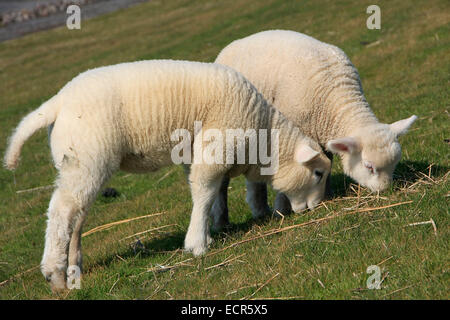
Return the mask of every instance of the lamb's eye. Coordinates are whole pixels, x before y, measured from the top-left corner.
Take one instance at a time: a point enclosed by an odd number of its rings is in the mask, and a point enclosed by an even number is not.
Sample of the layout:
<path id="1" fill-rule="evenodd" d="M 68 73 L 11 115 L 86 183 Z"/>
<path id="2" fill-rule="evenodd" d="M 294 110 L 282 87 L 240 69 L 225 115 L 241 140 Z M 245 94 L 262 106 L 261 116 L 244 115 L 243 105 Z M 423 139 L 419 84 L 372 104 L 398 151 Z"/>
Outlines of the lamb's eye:
<path id="1" fill-rule="evenodd" d="M 321 180 L 323 176 L 323 172 L 316 169 L 315 171 L 314 169 L 314 174 L 318 179 L 319 182 Z"/>
<path id="2" fill-rule="evenodd" d="M 375 172 L 375 170 L 372 164 L 368 162 L 364 162 L 364 166 L 368 169 L 371 174 L 374 174 Z"/>

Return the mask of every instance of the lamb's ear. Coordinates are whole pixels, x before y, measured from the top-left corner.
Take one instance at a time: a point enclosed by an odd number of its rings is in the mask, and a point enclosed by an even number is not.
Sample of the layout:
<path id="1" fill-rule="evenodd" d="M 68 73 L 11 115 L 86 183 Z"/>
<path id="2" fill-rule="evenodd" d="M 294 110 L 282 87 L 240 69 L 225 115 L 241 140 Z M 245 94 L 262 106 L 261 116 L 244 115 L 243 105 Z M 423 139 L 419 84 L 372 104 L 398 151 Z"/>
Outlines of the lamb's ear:
<path id="1" fill-rule="evenodd" d="M 406 134 L 412 124 L 416 121 L 417 117 L 418 116 L 414 115 L 410 117 L 409 118 L 397 121 L 389 125 L 391 130 L 397 137 Z"/>
<path id="2" fill-rule="evenodd" d="M 342 137 L 344 138 L 333 139 L 335 140 L 330 140 L 327 144 L 327 150 L 332 152 L 333 153 L 344 153 L 342 152 L 354 153 L 360 150 L 360 145 L 358 141 L 355 138 L 351 137 Z"/>
<path id="3" fill-rule="evenodd" d="M 294 157 L 295 161 L 296 161 L 301 164 L 304 164 L 309 162 L 313 160 L 317 157 L 318 157 L 320 153 L 316 151 L 307 145 L 298 145 L 295 150 Z"/>

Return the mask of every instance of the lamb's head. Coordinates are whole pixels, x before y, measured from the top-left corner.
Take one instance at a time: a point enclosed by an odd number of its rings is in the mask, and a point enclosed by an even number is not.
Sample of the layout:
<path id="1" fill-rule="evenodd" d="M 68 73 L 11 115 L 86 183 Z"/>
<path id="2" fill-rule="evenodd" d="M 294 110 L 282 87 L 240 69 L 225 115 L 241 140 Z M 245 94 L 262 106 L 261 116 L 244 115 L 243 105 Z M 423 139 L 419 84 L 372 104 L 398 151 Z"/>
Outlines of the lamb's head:
<path id="1" fill-rule="evenodd" d="M 380 191 L 386 189 L 391 183 L 394 170 L 401 157 L 401 147 L 397 139 L 400 136 L 406 133 L 417 117 L 413 115 L 409 118 L 397 121 L 391 124 L 379 124 L 356 130 L 350 136 L 332 140 L 327 143 L 327 149 L 332 152 L 340 155 L 342 160 L 344 172 L 362 185 L 367 187 L 373 191 Z"/>
<path id="2" fill-rule="evenodd" d="M 326 181 L 331 169 L 331 162 L 322 151 L 319 145 L 310 139 L 304 139 L 297 144 L 292 154 L 285 155 L 283 161 L 280 161 L 280 165 L 278 171 L 272 176 L 272 187 L 276 190 L 285 194 L 289 199 L 294 212 L 298 212 L 306 208 L 312 209 L 323 200 L 325 193 Z"/>

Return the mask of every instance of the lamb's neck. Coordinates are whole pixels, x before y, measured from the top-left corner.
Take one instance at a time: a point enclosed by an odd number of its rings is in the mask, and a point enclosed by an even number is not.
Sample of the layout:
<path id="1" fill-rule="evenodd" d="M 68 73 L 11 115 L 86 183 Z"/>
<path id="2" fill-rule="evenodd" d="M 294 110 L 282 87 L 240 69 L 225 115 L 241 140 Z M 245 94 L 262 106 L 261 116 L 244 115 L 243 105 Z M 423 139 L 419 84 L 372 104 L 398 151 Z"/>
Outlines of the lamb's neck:
<path id="1" fill-rule="evenodd" d="M 269 122 L 272 129 L 276 129 L 279 133 L 278 138 L 278 158 L 279 168 L 283 167 L 287 163 L 291 163 L 292 159 L 293 160 L 295 148 L 298 143 L 306 138 L 305 134 L 296 126 L 290 121 L 280 112 L 276 109 L 272 107 L 273 111 L 270 113 Z"/>
<path id="2" fill-rule="evenodd" d="M 280 156 L 290 153 L 293 153 L 297 140 L 303 136 L 300 130 L 280 112 L 276 108 L 271 108 L 269 119 L 270 128 L 278 130 L 279 134 L 279 148 Z"/>
<path id="3" fill-rule="evenodd" d="M 271 164 L 272 165 L 273 161 L 277 161 L 277 167 L 274 173 L 280 169 L 288 161 L 292 161 L 296 143 L 303 137 L 299 129 L 293 125 L 293 123 L 288 120 L 276 109 L 270 106 L 265 114 L 267 117 L 267 141 L 269 142 L 267 148 L 267 156 L 272 157 Z M 268 183 L 272 183 L 273 174 L 262 174 L 262 168 L 268 168 L 268 165 L 263 165 L 260 163 L 257 165 L 251 165 L 246 174 L 248 180 Z M 271 134 L 277 132 L 278 132 L 277 137 L 278 135 L 277 145 L 274 145 L 275 141 L 273 140 Z M 272 147 L 274 152 L 272 154 Z M 274 159 L 275 156 L 277 160 Z"/>
<path id="4" fill-rule="evenodd" d="M 321 106 L 322 112 L 317 112 L 318 119 L 316 119 L 316 137 L 312 136 L 315 139 L 323 146 L 330 140 L 352 135 L 352 133 L 361 129 L 375 125 L 379 123 L 376 117 L 370 108 L 368 103 L 365 98 L 360 87 L 353 85 L 353 86 L 338 88 L 333 90 L 325 101 L 323 101 Z"/>

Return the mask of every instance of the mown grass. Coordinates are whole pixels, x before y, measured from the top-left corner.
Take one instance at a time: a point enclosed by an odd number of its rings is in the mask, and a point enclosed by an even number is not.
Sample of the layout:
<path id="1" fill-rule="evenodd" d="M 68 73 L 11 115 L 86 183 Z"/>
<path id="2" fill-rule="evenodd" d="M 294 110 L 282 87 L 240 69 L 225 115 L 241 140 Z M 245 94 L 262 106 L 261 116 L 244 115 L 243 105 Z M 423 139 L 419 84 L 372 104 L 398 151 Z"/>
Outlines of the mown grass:
<path id="1" fill-rule="evenodd" d="M 191 211 L 190 195 L 181 167 L 170 167 L 155 173 L 140 175 L 117 174 L 108 185 L 119 190 L 121 196 L 111 199 L 99 197 L 88 216 L 84 231 L 109 222 L 160 212 L 165 214 L 122 224 L 84 237 L 84 274 L 81 290 L 70 291 L 59 297 L 69 299 L 199 299 L 292 297 L 310 299 L 416 299 L 449 299 L 449 254 L 448 197 L 449 147 L 448 143 L 450 59 L 450 8 L 447 1 L 380 1 L 382 16 L 382 30 L 366 30 L 366 9 L 371 1 L 287 1 L 283 0 L 243 1 L 154 1 L 84 22 L 80 31 L 57 28 L 0 44 L 0 145 L 0 154 L 4 153 L 7 137 L 22 117 L 54 94 L 68 81 L 85 69 L 127 61 L 158 58 L 213 61 L 221 48 L 233 40 L 262 30 L 280 28 L 303 32 L 341 47 L 359 69 L 367 98 L 380 121 L 391 122 L 417 113 L 419 119 L 409 134 L 401 138 L 403 158 L 396 171 L 396 181 L 391 189 L 377 196 L 362 189 L 357 200 L 357 188 L 342 173 L 339 162 L 334 163 L 333 181 L 336 197 L 313 211 L 287 216 L 282 220 L 253 221 L 245 200 L 245 186 L 242 178 L 232 180 L 229 201 L 232 228 L 224 233 L 215 234 L 210 256 L 195 258 L 181 250 Z M 50 162 L 46 133 L 42 131 L 30 139 L 24 147 L 21 166 L 15 173 L 0 169 L 0 283 L 0 299 L 40 299 L 55 298 L 37 269 L 22 273 L 38 265 L 41 257 L 46 219 L 44 215 L 52 191 L 47 189 L 22 193 L 16 191 L 52 184 L 56 173 Z M 332 219 L 253 240 L 232 247 L 228 246 L 276 229 L 334 215 L 341 215 Z M 366 289 L 367 267 L 377 263 L 382 270 L 382 290 Z M 413 202 L 396 207 L 347 215 L 351 208 L 379 207 L 406 201 Z M 122 240 L 130 235 L 161 226 L 169 227 L 146 234 Z M 412 223 L 432 220 L 437 228 L 435 233 L 432 224 L 407 226 Z M 157 271 L 158 265 L 177 266 L 164 272 Z M 208 268 L 235 257 L 229 264 Z"/>

